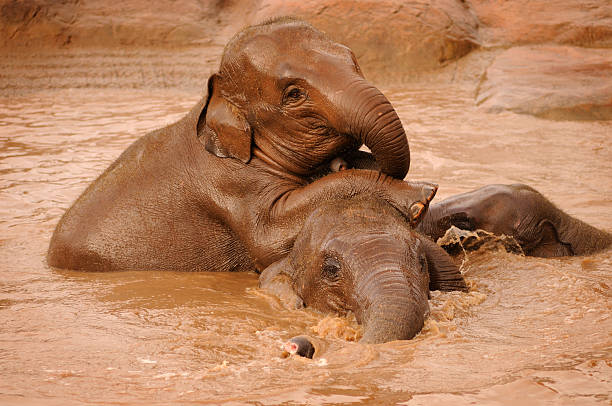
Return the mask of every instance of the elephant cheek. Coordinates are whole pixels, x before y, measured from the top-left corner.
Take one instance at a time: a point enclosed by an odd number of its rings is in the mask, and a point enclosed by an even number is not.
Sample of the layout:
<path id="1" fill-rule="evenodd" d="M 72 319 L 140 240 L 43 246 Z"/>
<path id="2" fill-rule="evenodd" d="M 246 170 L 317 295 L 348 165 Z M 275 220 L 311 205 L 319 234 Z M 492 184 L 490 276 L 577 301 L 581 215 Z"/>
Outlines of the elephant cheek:
<path id="1" fill-rule="evenodd" d="M 350 138 L 338 135 L 334 136 L 313 135 L 307 132 L 299 132 L 293 125 L 276 129 L 276 127 L 255 130 L 254 141 L 257 156 L 259 150 L 267 162 L 281 168 L 285 171 L 303 177 L 312 175 L 320 166 L 330 158 L 344 150 L 350 145 L 355 145 L 355 141 Z"/>

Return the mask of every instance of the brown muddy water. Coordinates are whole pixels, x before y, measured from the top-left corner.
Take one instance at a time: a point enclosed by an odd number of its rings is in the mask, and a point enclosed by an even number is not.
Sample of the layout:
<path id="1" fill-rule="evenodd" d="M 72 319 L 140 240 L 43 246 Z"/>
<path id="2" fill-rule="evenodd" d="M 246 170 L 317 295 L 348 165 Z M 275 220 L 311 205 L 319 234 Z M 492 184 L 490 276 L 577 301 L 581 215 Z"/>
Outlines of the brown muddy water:
<path id="1" fill-rule="evenodd" d="M 369 346 L 352 342 L 360 331 L 353 321 L 319 314 L 309 310 L 291 311 L 282 308 L 276 299 L 257 289 L 257 275 L 166 272 L 84 273 L 52 270 L 45 265 L 45 253 L 53 228 L 63 212 L 93 179 L 139 135 L 174 121 L 187 112 L 198 97 L 201 88 L 152 89 L 103 88 L 87 82 L 81 72 L 78 82 L 80 89 L 68 89 L 71 80 L 62 78 L 64 85 L 0 97 L 0 405 L 179 404 L 393 404 L 416 405 L 451 404 L 491 404 L 610 405 L 612 398 L 612 250 L 588 257 L 538 260 L 500 252 L 472 252 L 461 266 L 471 289 L 469 293 L 432 293 L 432 316 L 416 339 Z M 384 88 L 405 124 L 412 151 L 410 178 L 437 181 L 441 198 L 489 183 L 530 183 L 569 213 L 605 230 L 612 231 L 612 124 L 604 122 L 572 122 L 550 121 L 508 113 L 496 115 L 485 114 L 474 107 L 472 86 L 405 86 Z M 321 349 L 314 360 L 280 357 L 283 341 L 297 334 L 309 334 Z M 45 86 L 45 71 L 51 84 L 71 62 L 41 61 L 35 78 L 20 78 L 24 87 L 33 80 Z"/>

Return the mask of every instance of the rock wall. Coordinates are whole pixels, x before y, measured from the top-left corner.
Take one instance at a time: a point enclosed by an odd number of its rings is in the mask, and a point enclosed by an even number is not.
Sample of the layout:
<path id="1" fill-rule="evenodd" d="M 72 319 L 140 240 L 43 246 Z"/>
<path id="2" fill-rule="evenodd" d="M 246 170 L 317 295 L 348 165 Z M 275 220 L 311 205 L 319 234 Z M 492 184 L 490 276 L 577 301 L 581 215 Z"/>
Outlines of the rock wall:
<path id="1" fill-rule="evenodd" d="M 364 70 L 383 77 L 404 72 L 434 69 L 466 54 L 478 45 L 477 20 L 467 4 L 454 0 L 423 0 L 410 2 L 395 0 L 315 0 L 293 1 L 270 0 L 213 1 L 181 0 L 170 2 L 151 2 L 144 0 L 62 0 L 0 0 L 0 48 L 14 50 L 53 47 L 123 47 L 130 46 L 179 47 L 212 44 L 222 45 L 237 31 L 244 26 L 282 15 L 293 15 L 306 19 L 338 41 L 347 45 L 354 50 Z"/>
<path id="2" fill-rule="evenodd" d="M 350 47 L 354 52 L 367 77 L 375 76 L 400 78 L 410 72 L 435 69 L 461 57 L 478 47 L 478 21 L 467 3 L 456 0 L 420 0 L 415 1 L 383 0 L 262 0 L 253 20 L 258 21 L 281 15 L 294 15 L 305 19 L 338 41 Z"/>
<path id="3" fill-rule="evenodd" d="M 517 113 L 530 114 L 545 118 L 563 120 L 612 120 L 612 0 L 564 0 L 552 2 L 527 0 L 470 0 L 471 8 L 478 17 L 481 27 L 479 31 L 482 48 L 505 48 L 506 50 L 498 54 L 483 74 L 476 91 L 476 103 L 488 112 L 512 111 Z"/>
<path id="4" fill-rule="evenodd" d="M 0 47 L 7 49 L 38 49 L 51 46 L 92 47 L 123 47 L 127 46 L 146 47 L 176 47 L 191 46 L 218 41 L 224 43 L 230 35 L 226 31 L 235 29 L 234 16 L 235 9 L 250 8 L 247 1 L 238 2 L 182 0 L 160 2 L 140 0 L 0 0 Z"/>
<path id="5" fill-rule="evenodd" d="M 609 77 L 612 60 L 612 2 L 607 0 L 438 0 L 176 0 L 169 2 L 153 2 L 142 0 L 0 0 L 0 51 L 13 54 L 53 48 L 65 50 L 95 47 L 127 49 L 149 47 L 172 49 L 210 45 L 223 46 L 232 35 L 244 26 L 280 15 L 293 15 L 306 19 L 338 41 L 353 49 L 366 76 L 377 83 L 385 83 L 418 79 L 423 72 L 435 72 L 477 49 L 491 60 L 489 66 L 477 65 L 480 72 L 474 86 L 476 103 L 488 111 L 494 112 L 507 110 L 557 119 L 611 119 L 612 96 L 608 87 L 599 85 Z M 591 63 L 593 54 L 585 48 L 597 48 L 597 63 Z M 545 52 L 547 57 L 537 58 L 538 52 Z M 582 83 L 578 92 L 576 82 Z"/>
<path id="6" fill-rule="evenodd" d="M 512 47 L 500 54 L 486 71 L 477 90 L 476 103 L 488 112 L 501 112 L 505 110 L 552 119 L 597 120 L 612 119 L 612 52 L 608 49 L 594 49 L 555 45 Z"/>
<path id="7" fill-rule="evenodd" d="M 587 47 L 612 47 L 612 2 L 608 0 L 558 0 L 554 1 L 532 0 L 469 0 L 471 8 L 478 17 L 482 27 L 479 32 L 483 46 L 490 47 L 506 47 L 518 45 L 550 43 Z"/>

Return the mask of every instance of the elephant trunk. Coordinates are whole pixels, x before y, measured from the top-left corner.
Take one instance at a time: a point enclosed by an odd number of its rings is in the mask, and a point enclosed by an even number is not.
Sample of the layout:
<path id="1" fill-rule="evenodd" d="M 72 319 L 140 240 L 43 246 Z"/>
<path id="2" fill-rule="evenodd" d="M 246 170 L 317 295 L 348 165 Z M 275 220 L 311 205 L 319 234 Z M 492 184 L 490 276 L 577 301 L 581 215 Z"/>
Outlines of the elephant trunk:
<path id="1" fill-rule="evenodd" d="M 376 261 L 376 266 L 372 267 L 356 280 L 355 291 L 358 305 L 356 315 L 364 327 L 364 334 L 361 341 L 368 343 L 380 343 L 395 340 L 411 339 L 420 331 L 429 312 L 428 295 L 428 278 L 422 272 L 417 265 L 406 270 L 406 265 L 397 262 L 398 255 L 385 255 L 384 249 L 369 257 Z"/>
<path id="2" fill-rule="evenodd" d="M 573 255 L 589 255 L 612 246 L 612 234 L 594 227 L 557 209 L 557 219 L 559 239 L 564 243 L 571 245 Z"/>
<path id="3" fill-rule="evenodd" d="M 378 300 L 371 304 L 362 322 L 364 326 L 364 334 L 360 342 L 369 343 L 382 343 L 395 340 L 407 340 L 413 338 L 423 327 L 425 318 L 428 316 L 429 308 L 426 295 L 420 294 L 418 299 L 405 294 L 403 295 L 394 294 L 381 296 Z"/>
<path id="4" fill-rule="evenodd" d="M 349 117 L 347 124 L 347 133 L 356 137 L 358 141 L 366 145 L 371 151 L 381 168 L 382 172 L 399 179 L 403 179 L 407 174 L 410 163 L 410 152 L 407 138 L 400 120 L 392 105 L 380 91 L 362 79 L 345 95 L 344 106 L 345 112 L 344 117 Z"/>

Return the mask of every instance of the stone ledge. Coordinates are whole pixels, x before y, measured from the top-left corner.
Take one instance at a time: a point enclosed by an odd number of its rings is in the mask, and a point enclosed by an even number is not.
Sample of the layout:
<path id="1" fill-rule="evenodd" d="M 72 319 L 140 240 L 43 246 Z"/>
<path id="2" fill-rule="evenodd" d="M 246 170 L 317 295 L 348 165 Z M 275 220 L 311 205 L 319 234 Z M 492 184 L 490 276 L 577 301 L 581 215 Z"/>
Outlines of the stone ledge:
<path id="1" fill-rule="evenodd" d="M 508 111 L 551 119 L 564 120 L 612 120 L 612 53 L 610 49 L 592 49 L 564 46 L 547 45 L 541 46 L 515 47 L 501 53 L 486 71 L 477 90 L 476 103 L 479 107 L 493 113 Z"/>

